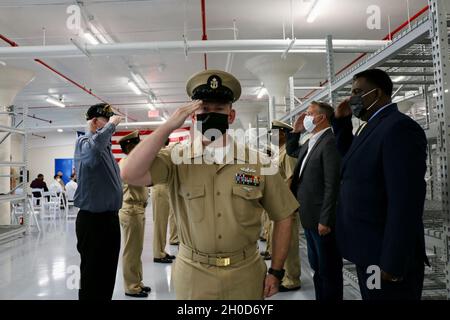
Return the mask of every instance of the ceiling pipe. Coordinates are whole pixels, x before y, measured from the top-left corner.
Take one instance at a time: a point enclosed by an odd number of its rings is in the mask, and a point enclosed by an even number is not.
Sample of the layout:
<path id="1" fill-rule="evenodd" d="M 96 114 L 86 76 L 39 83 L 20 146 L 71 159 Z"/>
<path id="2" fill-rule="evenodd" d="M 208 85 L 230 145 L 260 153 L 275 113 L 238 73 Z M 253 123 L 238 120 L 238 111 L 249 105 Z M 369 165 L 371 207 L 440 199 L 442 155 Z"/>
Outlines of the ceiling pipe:
<path id="1" fill-rule="evenodd" d="M 93 93 L 91 89 L 88 89 L 80 84 L 76 82 L 60 72 L 55 69 L 40 59 L 34 59 L 34 61 L 40 64 L 51 71 L 82 90 L 101 101 L 105 103 L 109 103 L 103 99 Z M 1 34 L 0 35 L 0 39 L 4 41 L 10 45 L 13 49 L 18 49 L 19 45 L 15 42 Z M 124 115 L 123 114 L 120 110 L 115 110 L 120 114 Z M 137 121 L 136 119 L 129 118 L 132 119 L 130 120 Z"/>
<path id="2" fill-rule="evenodd" d="M 291 40 L 287 39 L 239 40 L 219 40 L 197 41 L 188 41 L 189 53 L 219 53 L 238 52 L 242 53 L 267 52 L 284 53 Z M 104 44 L 92 45 L 86 44 L 86 50 L 93 57 L 97 56 L 130 55 L 144 55 L 177 52 L 184 55 L 185 45 L 185 41 L 164 41 L 158 42 L 144 42 L 124 43 Z M 56 58 L 79 57 L 85 57 L 84 53 L 80 52 L 78 48 L 72 44 L 66 45 L 27 46 L 8 48 L 0 48 L 0 55 L 1 59 L 25 59 L 37 57 Z M 389 41 L 383 40 L 348 40 L 334 39 L 333 44 L 334 52 L 341 53 L 349 53 L 374 52 L 389 43 Z M 326 39 L 297 39 L 290 52 L 326 52 Z"/>
<path id="3" fill-rule="evenodd" d="M 202 37 L 202 41 L 206 41 L 207 40 L 206 27 L 206 9 L 205 0 L 201 0 L 201 6 L 202 24 L 202 33 L 203 31 Z M 205 70 L 207 70 L 207 55 L 208 54 L 204 53 L 204 62 Z"/>

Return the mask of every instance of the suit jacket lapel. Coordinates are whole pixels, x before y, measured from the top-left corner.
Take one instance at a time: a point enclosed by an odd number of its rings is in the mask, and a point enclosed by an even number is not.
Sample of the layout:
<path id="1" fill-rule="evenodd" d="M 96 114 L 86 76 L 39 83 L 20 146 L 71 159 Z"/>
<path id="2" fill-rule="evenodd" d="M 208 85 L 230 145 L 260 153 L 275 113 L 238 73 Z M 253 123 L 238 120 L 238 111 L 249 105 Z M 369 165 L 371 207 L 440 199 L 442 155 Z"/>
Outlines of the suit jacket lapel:
<path id="1" fill-rule="evenodd" d="M 374 119 L 369 122 L 359 136 L 355 136 L 352 144 L 349 150 L 343 160 L 344 165 L 348 160 L 370 135 L 372 131 L 376 128 L 383 118 L 387 116 L 398 109 L 396 104 L 392 104 L 378 114 Z"/>
<path id="2" fill-rule="evenodd" d="M 295 187 L 298 182 L 299 178 L 299 174 L 301 166 L 303 159 L 307 152 L 308 148 L 309 140 L 302 145 L 302 146 L 299 152 L 298 157 L 297 163 L 295 168 L 294 171 L 291 185 L 291 189 L 294 193 L 294 191 L 292 187 Z"/>
<path id="3" fill-rule="evenodd" d="M 309 153 L 308 158 L 306 158 L 304 167 L 302 172 L 299 178 L 300 179 L 304 172 L 308 163 L 312 156 L 315 151 L 320 144 L 327 135 L 332 134 L 331 129 L 330 127 L 329 129 L 327 129 L 317 141 L 314 145 L 312 149 Z"/>

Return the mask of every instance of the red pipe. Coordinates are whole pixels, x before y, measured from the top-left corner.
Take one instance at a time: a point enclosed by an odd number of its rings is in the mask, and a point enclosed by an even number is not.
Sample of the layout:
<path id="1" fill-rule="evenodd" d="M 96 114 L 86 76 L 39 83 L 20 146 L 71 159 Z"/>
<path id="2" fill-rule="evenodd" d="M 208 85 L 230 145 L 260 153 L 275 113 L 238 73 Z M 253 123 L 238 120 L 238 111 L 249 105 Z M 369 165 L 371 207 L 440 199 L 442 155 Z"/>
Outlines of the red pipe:
<path id="1" fill-rule="evenodd" d="M 95 94 L 89 88 L 89 90 L 85 87 L 74 81 L 52 67 L 43 61 L 39 59 L 34 59 L 34 61 L 42 65 L 48 69 L 55 73 L 64 79 L 81 89 L 87 93 L 93 96 L 99 100 L 105 103 L 109 103 Z M 13 47 L 18 47 L 19 45 L 15 42 L 8 38 L 0 34 L 0 39 L 4 41 Z M 134 121 L 138 121 L 137 120 L 130 117 L 128 117 L 128 118 Z M 125 115 L 119 110 L 117 110 L 120 114 Z"/>
<path id="2" fill-rule="evenodd" d="M 202 40 L 205 41 L 207 40 L 206 27 L 206 11 L 205 0 L 201 0 L 201 6 L 202 24 L 202 29 L 203 33 L 202 36 Z M 205 52 L 204 56 L 204 60 L 205 70 L 207 70 L 207 55 Z"/>
<path id="3" fill-rule="evenodd" d="M 35 59 L 33 60 L 40 64 L 52 71 L 61 77 L 79 88 L 98 99 L 101 101 L 105 103 L 107 103 L 105 100 L 97 96 L 96 94 L 92 93 L 92 90 L 88 89 L 69 78 L 52 67 L 47 64 L 43 61 L 39 59 Z"/>
<path id="4" fill-rule="evenodd" d="M 413 16 L 402 24 L 396 29 L 385 37 L 383 40 L 391 40 L 394 35 L 396 34 L 400 31 L 411 22 L 415 20 L 429 9 L 429 6 L 427 5 L 418 12 Z"/>
<path id="5" fill-rule="evenodd" d="M 386 35 L 382 40 L 391 40 L 395 34 L 399 32 L 406 26 L 410 23 L 415 20 L 429 9 L 429 6 L 427 5 L 418 12 L 403 23 L 397 28 L 393 31 Z M 345 66 L 336 73 L 336 75 L 338 75 L 353 65 L 367 55 L 367 53 L 364 53 L 359 56 L 351 62 Z M 316 89 L 310 92 L 304 97 L 301 99 L 306 99 L 308 98 L 318 90 Z M 320 83 L 320 87 L 328 83 L 328 79 L 324 81 L 326 82 Z"/>
<path id="6" fill-rule="evenodd" d="M 18 47 L 18 44 L 11 40 L 0 34 L 0 39 L 6 42 L 11 46 L 14 47 Z"/>

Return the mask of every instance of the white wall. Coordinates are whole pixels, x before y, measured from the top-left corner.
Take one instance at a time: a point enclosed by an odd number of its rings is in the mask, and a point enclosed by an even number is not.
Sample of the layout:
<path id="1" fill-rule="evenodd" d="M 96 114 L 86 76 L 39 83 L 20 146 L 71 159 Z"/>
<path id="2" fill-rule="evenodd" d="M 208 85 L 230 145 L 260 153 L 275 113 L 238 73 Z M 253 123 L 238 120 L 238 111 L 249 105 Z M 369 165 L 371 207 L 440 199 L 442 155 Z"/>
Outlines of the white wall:
<path id="1" fill-rule="evenodd" d="M 36 178 L 39 173 L 43 174 L 48 186 L 53 179 L 55 172 L 55 159 L 60 158 L 73 158 L 75 146 L 76 136 L 76 132 L 69 132 L 67 133 L 63 133 L 41 134 L 47 137 L 45 139 L 34 137 L 30 137 L 29 142 L 28 162 L 30 174 L 30 182 Z"/>

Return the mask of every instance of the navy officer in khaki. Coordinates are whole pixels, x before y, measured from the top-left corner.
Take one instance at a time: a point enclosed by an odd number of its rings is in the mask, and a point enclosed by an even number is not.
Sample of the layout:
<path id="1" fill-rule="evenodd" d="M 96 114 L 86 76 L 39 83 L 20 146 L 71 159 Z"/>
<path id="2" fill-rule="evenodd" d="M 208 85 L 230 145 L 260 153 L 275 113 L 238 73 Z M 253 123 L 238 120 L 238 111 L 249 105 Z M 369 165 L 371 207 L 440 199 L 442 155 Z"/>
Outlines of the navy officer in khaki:
<path id="1" fill-rule="evenodd" d="M 290 242 L 293 213 L 297 210 L 298 204 L 278 172 L 267 174 L 265 168 L 268 164 L 263 159 L 264 155 L 258 153 L 258 161 L 252 161 L 249 148 L 239 152 L 241 146 L 231 138 L 227 127 L 235 120 L 236 112 L 231 105 L 240 98 L 241 88 L 239 81 L 229 73 L 217 70 L 206 70 L 195 75 L 187 82 L 187 92 L 193 101 L 177 109 L 171 118 L 134 149 L 121 173 L 123 178 L 130 183 L 141 185 L 167 184 L 171 203 L 175 213 L 180 243 L 179 253 L 172 269 L 172 278 L 177 299 L 262 299 L 275 294 L 284 275 L 283 268 Z M 257 242 L 261 228 L 261 215 L 263 210 L 267 211 L 270 219 L 274 221 L 272 263 L 268 273 L 266 265 L 258 251 Z M 160 151 L 169 135 L 184 124 L 190 116 L 193 122 L 191 133 L 201 137 L 192 139 L 189 144 L 177 144 L 170 149 Z"/>
<path id="2" fill-rule="evenodd" d="M 151 290 L 151 288 L 143 284 L 143 272 L 141 256 L 143 250 L 145 223 L 145 211 L 149 195 L 147 186 L 134 186 L 123 182 L 123 200 L 122 207 L 119 212 L 120 223 L 122 228 L 123 246 L 122 263 L 125 295 L 138 298 L 145 298 Z M 124 154 L 128 155 L 136 146 L 140 142 L 139 129 L 119 139 L 119 143 Z M 119 167 L 122 168 L 128 159 L 124 157 L 119 163 Z"/>

